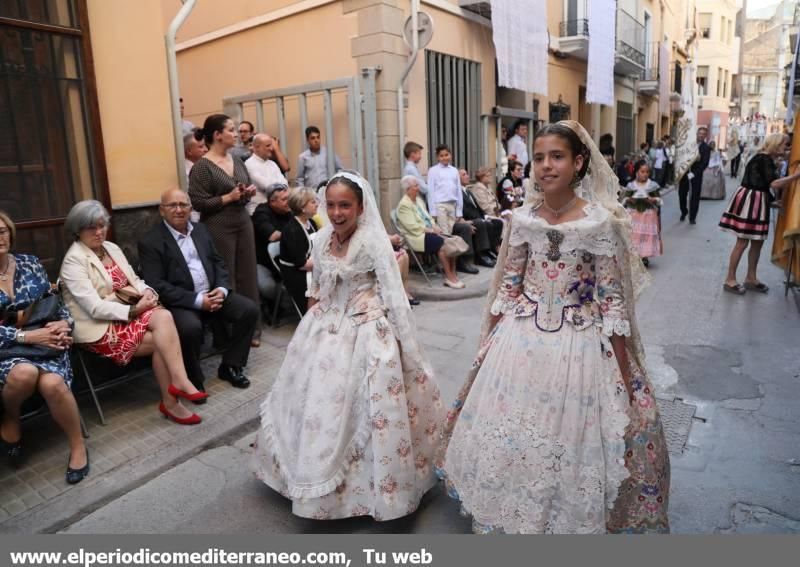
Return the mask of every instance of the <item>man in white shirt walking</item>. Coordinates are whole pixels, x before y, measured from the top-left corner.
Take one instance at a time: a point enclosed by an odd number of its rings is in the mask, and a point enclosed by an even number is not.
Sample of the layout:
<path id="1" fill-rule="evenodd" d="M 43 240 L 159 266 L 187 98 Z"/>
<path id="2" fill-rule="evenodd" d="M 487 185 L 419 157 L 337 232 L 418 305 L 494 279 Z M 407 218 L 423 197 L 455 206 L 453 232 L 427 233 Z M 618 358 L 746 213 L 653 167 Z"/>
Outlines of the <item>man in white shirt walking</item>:
<path id="1" fill-rule="evenodd" d="M 308 126 L 305 132 L 308 148 L 299 155 L 296 181 L 298 185 L 316 189 L 322 182 L 326 181 L 336 172 L 342 169 L 342 165 L 339 157 L 334 154 L 334 171 L 329 173 L 327 162 L 327 148 L 321 145 L 321 134 L 319 129 L 315 126 Z"/>
<path id="2" fill-rule="evenodd" d="M 276 162 L 272 160 L 274 139 L 269 135 L 260 133 L 253 138 L 253 154 L 244 162 L 247 169 L 252 183 L 256 185 L 257 191 L 246 206 L 248 213 L 252 216 L 254 210 L 259 204 L 267 202 L 266 192 L 267 188 L 275 184 L 289 185 L 287 181 Z"/>

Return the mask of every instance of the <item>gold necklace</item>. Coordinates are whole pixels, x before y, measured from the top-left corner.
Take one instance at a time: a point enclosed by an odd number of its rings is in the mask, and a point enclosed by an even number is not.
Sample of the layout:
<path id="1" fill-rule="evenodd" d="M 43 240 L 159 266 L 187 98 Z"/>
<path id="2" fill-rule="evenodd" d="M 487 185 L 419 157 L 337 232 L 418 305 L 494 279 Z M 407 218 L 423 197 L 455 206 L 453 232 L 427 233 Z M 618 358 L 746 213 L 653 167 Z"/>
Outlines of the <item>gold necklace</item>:
<path id="1" fill-rule="evenodd" d="M 558 209 L 554 209 L 548 205 L 545 199 L 542 200 L 542 204 L 557 220 L 560 215 L 566 212 L 572 208 L 577 201 L 578 197 L 574 196 L 572 200 L 570 201 L 564 206 Z"/>
<path id="2" fill-rule="evenodd" d="M 10 254 L 7 256 L 7 260 L 5 268 L 1 273 L 0 271 L 0 281 L 8 281 L 9 278 L 8 273 L 12 264 L 12 257 Z"/>
<path id="3" fill-rule="evenodd" d="M 107 253 L 105 250 L 101 245 L 100 252 L 95 251 L 95 253 L 98 258 L 102 263 L 107 255 Z"/>

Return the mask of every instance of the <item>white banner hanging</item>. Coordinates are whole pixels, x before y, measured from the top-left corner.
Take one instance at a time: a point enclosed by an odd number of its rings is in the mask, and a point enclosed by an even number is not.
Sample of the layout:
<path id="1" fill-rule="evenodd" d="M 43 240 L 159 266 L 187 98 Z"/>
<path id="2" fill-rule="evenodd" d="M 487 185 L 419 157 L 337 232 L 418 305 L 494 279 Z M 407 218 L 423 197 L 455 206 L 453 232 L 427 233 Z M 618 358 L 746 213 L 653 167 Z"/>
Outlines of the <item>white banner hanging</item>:
<path id="1" fill-rule="evenodd" d="M 616 29 L 615 21 L 616 17 L 616 0 L 591 0 L 587 5 L 589 36 L 586 99 L 588 103 L 602 104 L 609 106 L 614 106 L 614 76 Z"/>
<path id="2" fill-rule="evenodd" d="M 518 89 L 548 96 L 548 40 L 546 0 L 491 0 L 493 37 L 496 52 L 499 86 Z"/>
<path id="3" fill-rule="evenodd" d="M 659 44 L 659 58 L 658 62 L 659 68 L 659 111 L 661 115 L 668 115 L 670 110 L 670 87 L 669 50 L 669 43 L 665 40 Z"/>

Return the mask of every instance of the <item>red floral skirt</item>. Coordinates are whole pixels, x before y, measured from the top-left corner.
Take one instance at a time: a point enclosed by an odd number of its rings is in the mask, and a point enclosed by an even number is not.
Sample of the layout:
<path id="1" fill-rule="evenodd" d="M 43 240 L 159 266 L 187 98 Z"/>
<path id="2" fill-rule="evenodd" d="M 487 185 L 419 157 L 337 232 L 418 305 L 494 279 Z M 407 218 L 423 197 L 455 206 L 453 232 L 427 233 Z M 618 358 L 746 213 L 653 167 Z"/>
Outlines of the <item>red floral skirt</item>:
<path id="1" fill-rule="evenodd" d="M 81 345 L 91 352 L 110 359 L 119 366 L 126 366 L 131 360 L 141 344 L 147 331 L 150 319 L 155 310 L 151 309 L 138 315 L 132 322 L 112 322 L 104 335 L 97 342 Z M 128 285 L 128 280 L 118 265 L 115 263 L 111 266 L 105 266 L 112 279 L 114 291 Z"/>
<path id="2" fill-rule="evenodd" d="M 148 327 L 154 309 L 149 309 L 138 316 L 131 322 L 112 322 L 103 337 L 96 342 L 83 345 L 87 350 L 110 359 L 117 365 L 122 366 L 128 365 L 142 342 Z"/>

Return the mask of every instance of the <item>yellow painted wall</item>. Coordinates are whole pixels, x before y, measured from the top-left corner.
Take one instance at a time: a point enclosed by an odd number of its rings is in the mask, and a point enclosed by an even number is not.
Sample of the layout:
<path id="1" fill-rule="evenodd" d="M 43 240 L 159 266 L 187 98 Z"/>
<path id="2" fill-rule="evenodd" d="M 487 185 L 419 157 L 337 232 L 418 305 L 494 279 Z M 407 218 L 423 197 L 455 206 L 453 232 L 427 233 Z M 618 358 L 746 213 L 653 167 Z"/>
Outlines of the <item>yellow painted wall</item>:
<path id="1" fill-rule="evenodd" d="M 180 50 L 178 54 L 180 88 L 186 104 L 186 117 L 200 127 L 207 115 L 223 111 L 223 98 L 262 91 L 354 76 L 358 71 L 355 59 L 351 55 L 351 38 L 357 35 L 357 14 L 342 14 L 341 3 L 335 2 L 227 36 L 208 43 Z M 297 99 L 286 99 L 287 139 L 280 142 L 294 170 L 298 154 L 304 149 Z M 334 127 L 335 149 L 342 158 L 346 167 L 352 165 L 344 95 L 334 95 Z M 317 125 L 324 132 L 325 127 L 322 100 L 321 96 L 309 98 L 309 123 Z M 266 104 L 265 109 L 265 131 L 278 136 L 275 104 Z M 246 105 L 243 117 L 256 123 L 255 105 Z M 193 11 L 186 23 L 187 28 L 196 15 Z M 204 15 L 205 20 L 214 19 L 209 15 Z M 242 1 L 237 4 L 254 4 Z M 217 7 L 216 12 L 225 12 Z"/>
<path id="2" fill-rule="evenodd" d="M 161 8 L 159 0 L 140 0 L 136 2 L 113 2 L 106 0 L 87 0 L 102 130 L 112 205 L 116 206 L 156 200 L 165 189 L 178 185 L 168 85 Z"/>
<path id="3" fill-rule="evenodd" d="M 300 4 L 303 0 L 198 0 L 190 16 L 179 31 L 177 38 L 179 42 L 235 24 L 294 4 Z M 181 0 L 160 0 L 165 31 L 181 6 Z"/>

